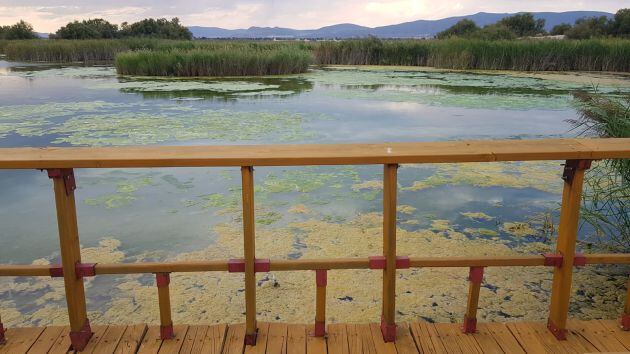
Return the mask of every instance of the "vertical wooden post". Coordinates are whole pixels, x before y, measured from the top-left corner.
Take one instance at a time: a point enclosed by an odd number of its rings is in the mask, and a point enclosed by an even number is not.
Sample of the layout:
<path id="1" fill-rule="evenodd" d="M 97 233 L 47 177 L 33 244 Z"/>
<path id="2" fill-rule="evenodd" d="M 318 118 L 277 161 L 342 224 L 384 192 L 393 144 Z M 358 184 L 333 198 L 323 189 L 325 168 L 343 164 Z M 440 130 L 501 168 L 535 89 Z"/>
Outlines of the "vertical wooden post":
<path id="1" fill-rule="evenodd" d="M 385 342 L 390 342 L 395 341 L 396 333 L 395 310 L 396 252 L 397 188 L 397 164 L 385 164 L 384 169 L 383 194 L 383 253 L 386 263 L 383 273 L 383 298 L 381 326 L 381 331 Z"/>
<path id="2" fill-rule="evenodd" d="M 169 339 L 174 338 L 173 326 L 171 314 L 170 295 L 169 285 L 170 283 L 170 273 L 156 273 L 156 285 L 158 289 L 158 296 L 160 316 L 160 333 L 161 339 Z"/>
<path id="3" fill-rule="evenodd" d="M 74 174 L 72 169 L 48 169 L 48 176 L 53 179 L 60 244 L 60 252 L 62 261 L 65 290 L 70 326 L 70 335 L 72 346 L 77 351 L 83 350 L 92 335 L 86 309 L 86 303 L 83 278 L 76 275 L 76 265 L 81 263 L 80 245 L 78 232 L 76 210 L 74 194 L 75 186 Z"/>
<path id="4" fill-rule="evenodd" d="M 624 309 L 624 313 L 622 314 L 621 321 L 621 326 L 624 331 L 626 331 L 630 330 L 630 281 L 629 279 L 627 286 L 627 294 Z"/>
<path id="5" fill-rule="evenodd" d="M 484 267 L 470 267 L 469 274 L 469 287 L 467 307 L 462 328 L 463 333 L 475 333 L 477 320 L 476 317 L 477 312 L 480 288 L 483 278 Z"/>
<path id="6" fill-rule="evenodd" d="M 315 271 L 316 273 L 316 310 L 314 331 L 313 335 L 317 337 L 321 337 L 325 336 L 326 304 L 327 269 L 319 269 Z"/>
<path id="7" fill-rule="evenodd" d="M 564 185 L 556 251 L 564 257 L 560 267 L 555 267 L 554 272 L 550 304 L 550 312 L 547 326 L 557 339 L 562 340 L 566 339 L 566 327 L 572 283 L 572 275 L 576 244 L 584 174 L 585 170 L 590 167 L 590 160 L 567 160 L 565 166 L 563 175 Z"/>
<path id="8" fill-rule="evenodd" d="M 254 203 L 254 191 L 253 170 L 253 166 L 244 166 L 241 168 L 242 180 L 243 223 L 244 233 L 244 252 L 245 274 L 245 289 L 246 311 L 246 324 L 245 345 L 256 345 L 257 332 L 256 313 L 256 290 L 255 267 L 255 226 Z"/>

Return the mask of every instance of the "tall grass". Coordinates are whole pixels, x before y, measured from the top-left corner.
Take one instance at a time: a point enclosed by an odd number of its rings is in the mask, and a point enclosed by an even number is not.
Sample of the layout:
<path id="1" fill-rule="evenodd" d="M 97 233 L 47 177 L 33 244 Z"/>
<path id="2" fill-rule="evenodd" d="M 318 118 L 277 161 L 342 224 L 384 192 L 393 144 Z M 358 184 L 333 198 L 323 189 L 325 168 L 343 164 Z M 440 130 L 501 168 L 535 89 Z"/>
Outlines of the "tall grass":
<path id="1" fill-rule="evenodd" d="M 310 51 L 294 48 L 266 49 L 261 50 L 256 48 L 224 48 L 215 50 L 203 49 L 183 50 L 179 49 L 156 51 L 140 51 L 121 53 L 116 56 L 115 65 L 119 74 L 145 76 L 175 76 L 182 77 L 205 76 L 253 76 L 304 73 L 313 60 Z"/>
<path id="2" fill-rule="evenodd" d="M 614 71 L 625 72 L 630 71 L 630 40 L 616 39 L 570 40 L 511 40 L 493 41 L 464 39 L 383 41 L 373 38 L 370 39 L 320 43 L 314 50 L 316 62 L 326 65 L 331 64 L 366 65 L 408 65 L 455 69 L 518 70 L 525 71 Z"/>
<path id="3" fill-rule="evenodd" d="M 623 249 L 630 250 L 630 159 L 617 159 L 598 162 L 586 173 L 583 197 L 582 218 L 585 222 L 593 227 L 598 237 Z M 611 137 L 626 138 L 630 137 L 630 96 L 622 97 L 611 97 L 593 93 L 577 92 L 574 96 L 579 114 L 577 119 L 569 121 L 580 134 L 606 138 Z"/>

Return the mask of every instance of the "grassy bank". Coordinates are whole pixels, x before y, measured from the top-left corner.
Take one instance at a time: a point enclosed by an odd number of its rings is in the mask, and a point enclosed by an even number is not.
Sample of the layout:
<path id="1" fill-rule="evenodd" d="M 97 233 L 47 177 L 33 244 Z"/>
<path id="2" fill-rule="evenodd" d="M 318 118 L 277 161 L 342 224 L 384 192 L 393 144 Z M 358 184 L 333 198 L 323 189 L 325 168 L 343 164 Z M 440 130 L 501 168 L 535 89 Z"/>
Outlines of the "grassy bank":
<path id="1" fill-rule="evenodd" d="M 630 40 L 613 39 L 601 40 L 533 40 L 493 41 L 454 39 L 444 40 L 420 40 L 384 41 L 373 39 L 364 40 L 333 42 L 321 42 L 314 50 L 316 61 L 321 64 L 378 65 L 397 65 L 428 66 L 440 68 L 459 69 L 510 70 L 529 71 L 611 71 L 626 72 L 630 71 Z"/>
<path id="2" fill-rule="evenodd" d="M 238 71 L 252 73 L 272 71 L 272 67 L 290 67 L 292 72 L 304 64 L 306 51 L 312 53 L 315 64 L 330 65 L 391 65 L 424 66 L 453 69 L 513 70 L 526 71 L 607 71 L 630 72 L 630 39 L 560 40 L 520 40 L 506 41 L 466 40 L 457 38 L 444 40 L 386 40 L 372 39 L 313 42 L 289 41 L 233 41 L 213 40 L 181 41 L 150 39 L 90 40 L 52 40 L 0 41 L 0 53 L 5 53 L 8 60 L 25 61 L 70 62 L 113 61 L 118 53 L 124 53 L 119 61 L 120 72 L 144 74 L 167 72 L 171 75 L 189 75 L 196 72 L 233 72 Z M 238 69 L 226 60 L 252 67 Z M 186 64 L 187 68 L 167 67 L 172 64 Z M 258 59 L 253 59 L 253 53 L 263 55 Z M 267 62 L 266 70 L 257 66 Z M 292 66 L 285 60 L 297 60 Z M 200 67 L 209 63 L 213 68 Z M 155 68 L 146 67 L 149 62 Z M 157 52 L 152 56 L 149 52 Z"/>
<path id="3" fill-rule="evenodd" d="M 264 49 L 224 48 L 222 49 L 200 49 L 186 50 L 176 49 L 165 51 L 136 51 L 117 54 L 115 62 L 117 73 L 125 75 L 154 76 L 176 76 L 181 77 L 204 76 L 251 76 L 293 74 L 305 72 L 312 61 L 311 52 L 296 48 Z"/>

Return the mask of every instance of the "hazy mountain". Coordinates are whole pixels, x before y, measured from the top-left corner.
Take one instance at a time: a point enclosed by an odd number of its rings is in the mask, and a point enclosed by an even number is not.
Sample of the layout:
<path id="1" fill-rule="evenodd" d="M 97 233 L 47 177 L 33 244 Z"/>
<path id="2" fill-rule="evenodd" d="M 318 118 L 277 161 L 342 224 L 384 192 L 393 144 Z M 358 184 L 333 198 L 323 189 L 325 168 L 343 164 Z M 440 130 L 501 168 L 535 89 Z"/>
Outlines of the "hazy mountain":
<path id="1" fill-rule="evenodd" d="M 505 17 L 513 15 L 509 13 L 487 13 L 481 12 L 471 15 L 452 17 L 436 20 L 421 20 L 371 28 L 352 24 L 338 24 L 310 30 L 300 30 L 276 27 L 251 27 L 247 29 L 238 29 L 232 30 L 214 27 L 193 26 L 189 27 L 195 37 L 218 38 L 344 38 L 365 37 L 371 35 L 384 38 L 397 38 L 430 37 L 454 24 L 460 20 L 466 18 L 475 21 L 479 27 L 494 23 Z M 545 19 L 547 31 L 559 23 L 568 23 L 572 24 L 578 19 L 583 17 L 614 16 L 610 13 L 593 11 L 571 11 L 569 12 L 534 12 L 534 17 Z"/>

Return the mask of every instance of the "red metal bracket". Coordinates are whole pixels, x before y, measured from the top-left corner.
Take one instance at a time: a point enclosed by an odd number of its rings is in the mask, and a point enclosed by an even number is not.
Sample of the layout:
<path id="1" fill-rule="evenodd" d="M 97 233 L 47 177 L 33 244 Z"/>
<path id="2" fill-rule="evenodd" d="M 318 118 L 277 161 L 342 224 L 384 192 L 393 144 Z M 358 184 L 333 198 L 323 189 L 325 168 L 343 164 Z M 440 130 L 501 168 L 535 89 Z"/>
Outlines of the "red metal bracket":
<path id="1" fill-rule="evenodd" d="M 159 288 L 163 287 L 167 287 L 170 283 L 170 273 L 156 273 L 156 286 Z"/>
<path id="2" fill-rule="evenodd" d="M 474 283 L 480 284 L 483 281 L 484 267 L 478 266 L 475 267 L 470 267 L 468 280 Z"/>
<path id="3" fill-rule="evenodd" d="M 569 184 L 572 183 L 576 170 L 583 170 L 591 168 L 591 160 L 567 160 L 564 165 L 564 169 L 562 179 Z"/>
<path id="4" fill-rule="evenodd" d="M 576 266 L 585 266 L 586 264 L 586 258 L 584 254 L 580 253 L 576 253 L 574 256 L 574 260 L 573 265 Z"/>
<path id="5" fill-rule="evenodd" d="M 63 268 L 61 264 L 54 264 L 56 265 L 51 265 L 49 270 L 51 278 L 52 277 L 63 277 Z"/>
<path id="6" fill-rule="evenodd" d="M 160 326 L 160 338 L 163 340 L 167 339 L 171 339 L 175 337 L 172 322 L 170 325 L 162 326 Z"/>
<path id="7" fill-rule="evenodd" d="M 4 328 L 2 323 L 0 321 L 0 344 L 4 344 L 6 343 L 6 339 L 5 334 L 6 330 Z"/>
<path id="8" fill-rule="evenodd" d="M 229 259 L 228 262 L 228 272 L 232 273 L 245 272 L 245 263 L 244 259 Z M 270 272 L 270 259 L 255 259 L 254 268 L 255 272 Z"/>
<path id="9" fill-rule="evenodd" d="M 75 264 L 75 272 L 77 279 L 79 279 L 85 277 L 95 276 L 95 269 L 96 263 L 81 263 L 79 262 Z"/>
<path id="10" fill-rule="evenodd" d="M 257 341 L 257 337 L 258 331 L 257 329 L 256 332 L 252 334 L 246 334 L 245 337 L 245 345 L 255 346 Z"/>
<path id="11" fill-rule="evenodd" d="M 544 255 L 543 253 L 544 261 L 544 265 L 546 266 L 561 267 L 563 262 L 563 254 L 546 253 Z"/>
<path id="12" fill-rule="evenodd" d="M 381 322 L 380 327 L 384 342 L 394 342 L 396 338 L 396 324 L 386 324 L 383 317 L 381 317 Z"/>
<path id="13" fill-rule="evenodd" d="M 466 316 L 464 316 L 464 319 L 462 327 L 462 332 L 467 334 L 471 334 L 476 332 L 476 328 L 477 320 L 476 318 L 469 318 Z"/>
<path id="14" fill-rule="evenodd" d="M 566 340 L 566 329 L 562 329 L 557 327 L 550 319 L 548 319 L 547 326 L 548 330 L 555 336 L 557 340 Z"/>
<path id="15" fill-rule="evenodd" d="M 72 169 L 47 169 L 48 177 L 52 179 L 60 178 L 63 179 L 64 184 L 66 192 L 66 195 L 70 195 L 76 188 L 76 183 L 74 174 Z"/>
<path id="16" fill-rule="evenodd" d="M 386 269 L 386 256 L 369 256 L 369 269 Z M 397 256 L 396 259 L 396 269 L 406 269 L 410 268 L 410 261 L 409 257 L 405 256 Z"/>
<path id="17" fill-rule="evenodd" d="M 311 334 L 315 337 L 323 337 L 326 335 L 325 326 L 325 321 L 315 321 L 314 330 L 315 331 Z"/>
<path id="18" fill-rule="evenodd" d="M 325 269 L 317 269 L 319 270 L 315 270 L 316 274 L 316 286 L 319 287 L 323 287 L 327 286 L 327 270 Z"/>
<path id="19" fill-rule="evenodd" d="M 83 327 L 78 331 L 71 331 L 69 335 L 73 349 L 77 351 L 82 351 L 85 347 L 93 334 L 88 319 L 85 319 L 85 323 Z"/>
<path id="20" fill-rule="evenodd" d="M 622 314 L 622 316 L 620 320 L 620 323 L 622 330 L 627 331 L 629 331 L 630 329 L 630 314 Z"/>

